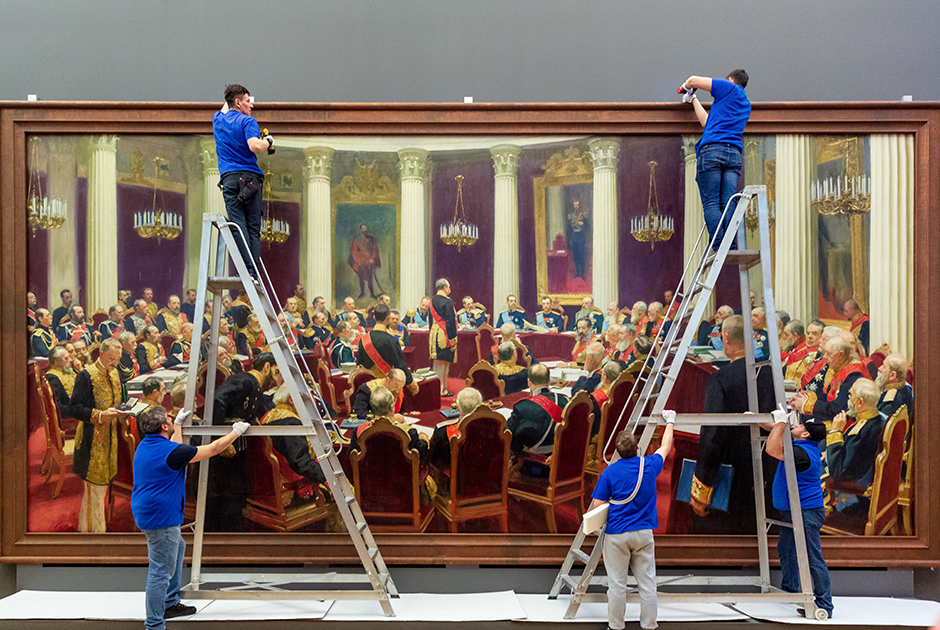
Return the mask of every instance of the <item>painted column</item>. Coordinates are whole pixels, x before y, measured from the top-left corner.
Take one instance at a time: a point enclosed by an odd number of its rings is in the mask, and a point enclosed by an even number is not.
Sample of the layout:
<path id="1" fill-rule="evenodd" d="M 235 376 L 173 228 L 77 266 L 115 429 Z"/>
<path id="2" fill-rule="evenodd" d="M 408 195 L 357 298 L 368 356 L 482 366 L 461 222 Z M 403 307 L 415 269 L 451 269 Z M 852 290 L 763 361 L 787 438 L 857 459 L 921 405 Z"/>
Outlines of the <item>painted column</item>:
<path id="1" fill-rule="evenodd" d="M 776 222 L 774 297 L 776 306 L 806 324 L 817 316 L 819 296 L 818 241 L 818 216 L 811 208 L 811 182 L 815 177 L 816 166 L 815 153 L 815 142 L 810 135 L 779 135 L 776 139 Z"/>
<path id="2" fill-rule="evenodd" d="M 57 198 L 67 202 L 69 215 L 61 227 L 49 231 L 48 289 L 49 293 L 48 297 L 38 296 L 41 304 L 58 305 L 60 301 L 59 292 L 64 289 L 70 289 L 77 302 L 79 283 L 76 249 L 75 191 L 77 174 L 74 143 L 71 139 L 64 137 L 51 140 L 50 145 L 48 176 L 49 197 L 53 199 Z"/>
<path id="3" fill-rule="evenodd" d="M 508 294 L 519 295 L 519 245 L 518 222 L 518 163 L 521 147 L 505 144 L 492 147 L 490 151 L 493 160 L 495 177 L 494 210 L 494 289 L 492 308 L 494 314 L 501 310 Z"/>
<path id="4" fill-rule="evenodd" d="M 218 186 L 220 175 L 218 167 L 215 140 L 208 138 L 202 138 L 200 142 L 198 151 L 200 170 L 202 181 L 202 193 L 200 201 L 201 212 L 190 212 L 187 224 L 188 231 L 187 240 L 189 247 L 187 271 L 186 270 L 187 287 L 197 287 L 199 278 L 199 262 L 203 224 L 203 215 L 208 213 L 227 215 L 223 195 Z M 214 232 L 210 242 L 210 251 L 214 254 L 218 236 Z"/>
<path id="5" fill-rule="evenodd" d="M 620 141 L 607 138 L 590 140 L 589 147 L 593 163 L 593 193 L 592 248 L 592 291 L 595 305 L 603 310 L 610 301 L 619 302 L 618 190 L 617 169 Z"/>
<path id="6" fill-rule="evenodd" d="M 704 221 L 703 207 L 700 194 L 696 180 L 697 168 L 697 160 L 694 146 L 699 136 L 693 137 L 683 137 L 683 144 L 685 160 L 684 224 L 683 259 L 687 262 L 693 257 L 692 268 L 696 268 L 708 246 L 708 236 L 706 231 L 703 235 Z M 711 292 L 704 314 L 704 318 L 711 318 L 717 311 L 715 292 Z M 695 247 L 700 235 L 702 240 Z M 684 289 L 688 291 L 689 287 L 685 285 Z"/>
<path id="7" fill-rule="evenodd" d="M 332 264 L 332 252 L 333 240 L 331 216 L 330 179 L 334 149 L 318 146 L 305 148 L 303 215 L 301 222 L 301 281 L 305 286 L 309 301 L 318 295 L 325 296 L 327 309 L 333 309 Z"/>
<path id="8" fill-rule="evenodd" d="M 427 273 L 426 262 L 426 164 L 428 152 L 422 149 L 406 148 L 398 151 L 401 177 L 401 234 L 405 236 L 399 244 L 399 289 L 397 302 L 401 309 L 412 308 L 417 305 L 425 294 Z"/>
<path id="9" fill-rule="evenodd" d="M 88 213 L 87 228 L 86 298 L 85 311 L 89 316 L 99 309 L 106 310 L 116 302 L 118 287 L 118 256 L 116 232 L 117 226 L 116 187 L 116 159 L 118 136 L 102 135 L 92 139 L 88 184 Z"/>
<path id="10" fill-rule="evenodd" d="M 566 233 L 566 226 L 564 206 L 564 187 L 558 185 L 546 187 L 546 207 L 547 237 L 547 249 L 552 250 L 555 237 L 560 234 L 564 237 Z"/>
<path id="11" fill-rule="evenodd" d="M 900 352 L 910 359 L 913 351 L 914 276 L 913 261 L 914 246 L 913 231 L 914 201 L 914 135 L 871 135 L 870 140 L 871 161 L 870 260 L 870 296 L 878 296 L 870 302 L 870 347 L 872 351 L 886 341 L 894 352 Z M 925 296 L 922 313 L 929 310 Z"/>

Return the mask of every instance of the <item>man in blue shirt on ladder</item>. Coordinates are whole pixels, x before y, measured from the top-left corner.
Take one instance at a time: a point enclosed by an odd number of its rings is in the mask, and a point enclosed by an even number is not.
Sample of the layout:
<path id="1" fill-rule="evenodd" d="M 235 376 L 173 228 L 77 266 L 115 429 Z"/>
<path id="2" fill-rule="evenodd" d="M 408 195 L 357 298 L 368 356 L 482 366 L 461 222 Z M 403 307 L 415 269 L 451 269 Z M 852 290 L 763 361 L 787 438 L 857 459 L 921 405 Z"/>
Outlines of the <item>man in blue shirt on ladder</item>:
<path id="1" fill-rule="evenodd" d="M 624 629 L 628 572 L 632 569 L 640 595 L 640 627 L 646 630 L 657 629 L 656 567 L 654 549 L 653 530 L 658 528 L 656 478 L 662 471 L 665 458 L 672 449 L 675 411 L 666 410 L 661 414 L 666 424 L 660 447 L 652 456 L 638 457 L 636 439 L 631 429 L 622 430 L 616 438 L 616 449 L 620 458 L 603 471 L 593 492 L 592 509 L 609 503 L 603 553 L 608 579 L 608 621 L 610 630 Z"/>
<path id="2" fill-rule="evenodd" d="M 717 249 L 723 237 L 726 224 L 720 219 L 730 198 L 736 193 L 742 164 L 742 134 L 751 112 L 751 105 L 745 92 L 749 77 L 743 69 L 733 70 L 725 79 L 690 76 L 680 88 L 680 93 L 684 93 L 683 101 L 692 103 L 697 118 L 704 128 L 702 137 L 696 145 L 697 165 L 696 180 L 699 186 L 705 221 L 709 235 Z M 714 100 L 708 113 L 694 94 L 697 89 L 702 89 L 710 92 Z"/>

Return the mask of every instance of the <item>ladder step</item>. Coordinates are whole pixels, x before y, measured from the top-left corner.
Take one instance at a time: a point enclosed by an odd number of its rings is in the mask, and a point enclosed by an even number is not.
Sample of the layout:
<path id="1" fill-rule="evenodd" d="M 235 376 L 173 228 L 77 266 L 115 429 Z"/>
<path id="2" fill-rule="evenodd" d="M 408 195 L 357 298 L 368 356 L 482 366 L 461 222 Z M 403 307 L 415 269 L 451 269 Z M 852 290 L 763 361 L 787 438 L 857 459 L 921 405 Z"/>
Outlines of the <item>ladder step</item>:
<path id="1" fill-rule="evenodd" d="M 361 521 L 356 523 L 357 530 L 358 530 L 360 534 L 365 531 L 368 527 L 367 523 L 365 521 Z"/>
<path id="2" fill-rule="evenodd" d="M 380 550 L 376 547 L 371 547 L 369 548 L 368 549 L 368 555 L 370 559 L 370 560 L 374 561 L 377 556 Z"/>
<path id="3" fill-rule="evenodd" d="M 793 524 L 778 520 L 769 518 L 764 518 L 764 522 L 769 525 L 777 525 L 781 527 L 793 528 Z"/>
<path id="4" fill-rule="evenodd" d="M 571 549 L 570 552 L 573 556 L 582 562 L 582 563 L 587 564 L 590 558 L 589 554 L 586 553 L 579 549 Z"/>
<path id="5" fill-rule="evenodd" d="M 216 293 L 227 290 L 240 289 L 243 287 L 243 281 L 238 277 L 210 277 L 207 281 L 207 289 L 211 292 Z"/>
<path id="6" fill-rule="evenodd" d="M 737 265 L 748 269 L 760 263 L 761 252 L 758 250 L 733 250 L 728 252 L 725 261 L 725 265 Z"/>
<path id="7" fill-rule="evenodd" d="M 753 365 L 754 368 L 758 368 L 767 366 L 771 366 L 773 365 L 773 361 L 769 359 L 768 360 L 764 360 L 759 362 L 755 362 Z"/>
<path id="8" fill-rule="evenodd" d="M 351 505 L 355 503 L 356 501 L 355 495 L 351 495 L 347 497 L 346 496 L 346 501 L 347 505 Z"/>
<path id="9" fill-rule="evenodd" d="M 562 579 L 572 592 L 574 592 L 578 586 L 580 582 L 580 577 L 575 577 L 568 574 L 565 574 L 561 576 Z"/>

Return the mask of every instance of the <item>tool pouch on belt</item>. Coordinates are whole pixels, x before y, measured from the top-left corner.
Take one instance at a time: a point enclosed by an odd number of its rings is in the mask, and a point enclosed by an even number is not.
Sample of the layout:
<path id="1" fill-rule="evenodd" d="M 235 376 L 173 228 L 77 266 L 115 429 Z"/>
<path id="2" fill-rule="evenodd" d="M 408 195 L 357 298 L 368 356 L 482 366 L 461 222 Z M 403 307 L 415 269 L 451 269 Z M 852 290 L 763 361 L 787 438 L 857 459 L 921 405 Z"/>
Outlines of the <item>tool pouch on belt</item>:
<path id="1" fill-rule="evenodd" d="M 240 184 L 238 198 L 241 203 L 249 203 L 255 195 L 259 192 L 261 181 L 260 177 L 252 174 L 246 174 L 239 178 Z"/>

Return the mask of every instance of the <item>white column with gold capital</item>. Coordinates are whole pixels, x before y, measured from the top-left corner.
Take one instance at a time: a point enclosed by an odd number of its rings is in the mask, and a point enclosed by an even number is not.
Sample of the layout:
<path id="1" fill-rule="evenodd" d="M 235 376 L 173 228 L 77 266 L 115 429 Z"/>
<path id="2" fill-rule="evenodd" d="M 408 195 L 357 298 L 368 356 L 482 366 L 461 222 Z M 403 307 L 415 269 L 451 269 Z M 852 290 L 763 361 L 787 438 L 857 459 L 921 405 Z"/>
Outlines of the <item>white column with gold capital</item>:
<path id="1" fill-rule="evenodd" d="M 426 276 L 426 220 L 425 216 L 426 202 L 426 164 L 428 153 L 425 149 L 407 148 L 398 151 L 401 180 L 401 233 L 404 237 L 399 246 L 399 272 L 400 282 L 398 300 L 400 310 L 416 307 L 425 294 Z"/>
<path id="2" fill-rule="evenodd" d="M 330 178 L 334 149 L 327 147 L 318 146 L 305 148 L 303 215 L 301 223 L 301 281 L 305 286 L 309 299 L 319 295 L 325 296 L 327 308 L 332 308 L 333 302 L 332 271 L 332 253 L 333 241 L 331 217 Z"/>
<path id="3" fill-rule="evenodd" d="M 806 324 L 817 316 L 819 296 L 818 216 L 813 210 L 811 204 L 811 182 L 815 177 L 816 164 L 815 143 L 812 136 L 798 134 L 778 135 L 776 141 L 775 273 L 774 282 L 774 294 L 775 306 Z"/>
<path id="4" fill-rule="evenodd" d="M 612 301 L 619 303 L 618 190 L 617 167 L 619 159 L 620 141 L 615 139 L 591 139 L 589 146 L 594 168 L 593 190 L 592 245 L 592 292 L 595 305 L 601 309 L 605 309 L 607 304 Z"/>
<path id="5" fill-rule="evenodd" d="M 225 215 L 227 214 L 221 189 L 218 186 L 220 176 L 217 159 L 215 139 L 203 138 L 199 142 L 198 153 L 202 182 L 202 195 L 200 200 L 202 213 L 190 212 L 187 223 L 188 262 L 186 270 L 186 287 L 193 287 L 198 286 L 200 248 L 203 228 L 203 214 L 211 213 Z M 217 242 L 217 233 L 213 231 L 210 243 L 210 255 L 214 255 Z"/>
<path id="6" fill-rule="evenodd" d="M 704 225 L 703 207 L 696 179 L 697 171 L 697 158 L 694 146 L 699 137 L 683 137 L 685 164 L 684 227 L 684 237 L 683 258 L 687 262 L 694 257 L 691 267 L 696 268 L 708 246 L 708 236 L 706 231 L 696 249 L 696 244 Z M 714 290 L 710 294 L 704 317 L 711 318 L 717 310 Z M 688 291 L 689 285 L 683 288 Z M 691 281 L 691 273 L 687 281 Z"/>
<path id="7" fill-rule="evenodd" d="M 80 279 L 77 277 L 75 199 L 76 174 L 75 142 L 67 136 L 50 140 L 50 147 L 48 175 L 49 198 L 64 200 L 68 205 L 69 215 L 61 227 L 49 231 L 49 251 L 56 254 L 49 256 L 48 281 L 48 302 L 44 296 L 38 296 L 41 303 L 57 305 L 60 299 L 59 294 L 61 290 L 68 289 L 76 295 Z"/>
<path id="8" fill-rule="evenodd" d="M 495 181 L 494 208 L 494 291 L 492 309 L 494 313 L 500 312 L 508 294 L 519 295 L 519 245 L 518 222 L 518 161 L 521 150 L 520 146 L 504 144 L 492 147 L 490 151 L 494 163 Z"/>
<path id="9" fill-rule="evenodd" d="M 118 286 L 118 256 L 116 232 L 117 226 L 116 175 L 116 159 L 118 136 L 103 135 L 92 138 L 88 183 L 87 246 L 87 265 L 85 287 L 85 312 L 90 316 L 97 308 L 106 310 L 117 301 Z"/>
<path id="10" fill-rule="evenodd" d="M 915 165 L 914 136 L 910 134 L 874 135 L 870 137 L 871 164 L 870 227 L 871 240 L 870 257 L 870 296 L 878 296 L 870 302 L 870 352 L 887 341 L 893 352 L 901 353 L 911 360 L 914 347 L 913 331 L 914 315 L 914 169 Z M 921 313 L 933 308 L 927 305 L 930 296 L 922 296 Z"/>

